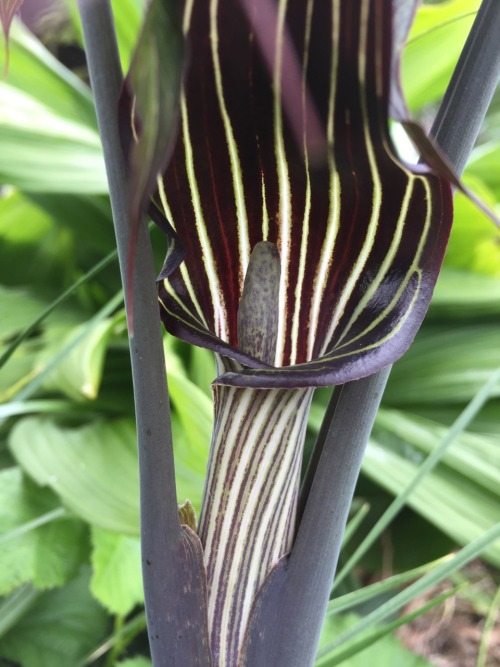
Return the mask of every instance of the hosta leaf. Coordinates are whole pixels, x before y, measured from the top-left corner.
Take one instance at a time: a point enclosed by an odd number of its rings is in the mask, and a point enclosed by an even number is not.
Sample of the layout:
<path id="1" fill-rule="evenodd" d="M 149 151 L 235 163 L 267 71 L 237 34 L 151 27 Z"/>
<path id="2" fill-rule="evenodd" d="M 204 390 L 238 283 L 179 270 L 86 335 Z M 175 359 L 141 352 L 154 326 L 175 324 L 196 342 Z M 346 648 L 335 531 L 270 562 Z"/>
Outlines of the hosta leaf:
<path id="1" fill-rule="evenodd" d="M 68 120 L 54 112 L 31 95 L 4 83 L 0 87 L 0 144 L 2 148 L 0 155 L 0 174 L 2 181 L 35 192 L 57 192 L 102 193 L 107 191 L 107 185 L 99 138 L 96 130 L 74 120 Z"/>
<path id="2" fill-rule="evenodd" d="M 11 32 L 10 55 L 10 68 L 7 82 L 0 82 L 0 87 L 7 85 L 30 96 L 34 100 L 44 107 L 53 111 L 55 115 L 93 129 L 97 132 L 97 126 L 91 93 L 87 85 L 54 57 L 33 34 L 30 30 L 15 20 Z M 0 63 L 3 54 L 0 49 Z"/>
<path id="3" fill-rule="evenodd" d="M 500 497 L 500 454 L 497 437 L 464 432 L 458 436 L 449 449 L 443 456 L 443 462 L 453 469 Z M 400 411 L 381 409 L 377 416 L 375 431 L 379 440 L 391 442 L 397 446 L 410 457 L 418 457 L 417 449 L 426 455 L 431 453 L 447 435 L 448 429 L 441 425 L 413 414 Z"/>
<path id="4" fill-rule="evenodd" d="M 21 193 L 13 191 L 0 198 L 0 283 L 5 286 L 29 286 L 31 294 L 44 290 L 46 295 L 47 288 L 53 287 L 59 290 L 73 267 L 73 245 L 67 231 L 57 225 L 53 217 Z"/>
<path id="5" fill-rule="evenodd" d="M 96 599 L 112 613 L 125 616 L 138 604 L 142 603 L 144 599 L 142 584 L 140 543 L 138 538 L 93 527 L 92 532 L 92 543 L 93 549 L 91 558 L 93 570 L 91 582 L 91 590 Z"/>
<path id="6" fill-rule="evenodd" d="M 383 397 L 387 405 L 402 406 L 421 404 L 456 404 L 470 400 L 489 379 L 494 369 L 500 366 L 500 350 L 497 324 L 484 324 L 466 325 L 451 331 L 449 326 L 441 325 L 428 326 L 420 332 L 407 355 L 394 366 Z M 500 385 L 491 392 L 492 397 L 500 396 Z"/>
<path id="7" fill-rule="evenodd" d="M 112 336 L 124 323 L 124 315 L 120 313 L 115 317 L 98 322 L 70 352 L 50 375 L 44 383 L 46 389 L 60 391 L 74 400 L 96 399 L 101 381 L 106 350 Z M 48 331 L 51 339 L 40 358 L 39 363 L 41 367 L 51 360 L 55 351 L 59 350 L 61 346 L 69 342 L 79 336 L 86 325 L 69 328 L 54 328 L 54 332 Z"/>
<path id="8" fill-rule="evenodd" d="M 0 342 L 8 341 L 13 336 L 18 333 L 32 321 L 34 314 L 43 309 L 45 303 L 40 299 L 33 297 L 28 291 L 4 288 L 0 284 L 0 312 L 8 313 L 8 317 L 3 317 L 0 322 Z"/>
<path id="9" fill-rule="evenodd" d="M 185 247 L 185 261 L 177 271 L 166 265 L 159 284 L 162 316 L 169 332 L 233 358 L 249 368 L 219 377 L 218 382 L 259 387 L 339 384 L 371 373 L 394 361 L 410 345 L 427 308 L 441 263 L 451 223 L 451 191 L 448 183 L 421 166 L 413 171 L 398 159 L 388 131 L 388 110 L 394 94 L 391 83 L 398 52 L 392 53 L 392 4 L 381 0 L 364 0 L 358 3 L 305 3 L 292 0 L 275 5 L 195 0 L 186 12 L 185 25 L 191 49 L 190 66 L 181 102 L 181 135 L 165 178 L 162 199 L 167 219 Z M 239 348 L 237 318 L 245 275 L 254 246 L 263 239 L 278 246 L 282 269 L 276 307 L 278 314 L 278 342 L 272 369 Z"/>
<path id="10" fill-rule="evenodd" d="M 466 197 L 462 193 L 457 193 L 455 201 L 455 212 L 453 228 L 444 261 L 444 266 L 500 277 L 500 229 L 491 224 L 491 220 Z M 483 202 L 488 202 L 492 208 L 496 202 L 495 196 L 481 182 L 470 178 L 466 181 L 472 185 L 475 192 L 481 196 Z"/>
<path id="11" fill-rule="evenodd" d="M 139 531 L 139 499 L 137 453 L 134 423 L 127 420 L 103 423 L 98 422 L 74 429 L 59 426 L 48 419 L 32 417 L 19 421 L 11 432 L 9 444 L 13 455 L 27 473 L 40 484 L 50 486 L 61 498 L 64 504 L 87 522 L 105 529 L 136 536 Z"/>
<path id="12" fill-rule="evenodd" d="M 25 667 L 66 667 L 79 664 L 83 658 L 108 632 L 108 617 L 102 608 L 92 597 L 88 589 L 90 575 L 84 570 L 79 576 L 64 588 L 45 593 L 37 599 L 30 609 L 16 625 L 0 639 L 0 657 L 4 658 L 5 663 L 12 661 Z"/>
<path id="13" fill-rule="evenodd" d="M 466 544 L 481 536 L 498 523 L 500 512 L 500 499 L 497 494 L 483 488 L 471 479 L 459 474 L 447 466 L 441 464 L 426 477 L 413 492 L 408 501 L 410 506 L 445 533 L 461 544 Z M 383 441 L 375 437 L 370 442 L 363 463 L 362 472 L 393 494 L 399 493 L 415 475 L 422 457 L 407 457 L 400 447 L 392 448 Z M 484 557 L 496 566 L 500 565 L 500 546 L 498 539 L 484 551 Z"/>
<path id="14" fill-rule="evenodd" d="M 141 656 L 139 657 L 131 658 L 119 663 L 118 663 L 117 667 L 152 667 L 152 663 L 150 659 Z"/>
<path id="15" fill-rule="evenodd" d="M 453 270 L 444 268 L 438 280 L 429 312 L 429 316 L 433 318 L 449 319 L 451 317 L 462 319 L 475 320 L 479 316 L 492 316 L 500 314 L 500 278 L 468 271 Z"/>
<path id="16" fill-rule="evenodd" d="M 476 13 L 481 3 L 480 0 L 452 0 L 436 4 L 425 4 L 420 7 L 410 33 L 407 46 L 404 52 L 402 62 L 402 72 L 404 88 L 409 108 L 414 112 L 424 105 L 437 101 L 444 93 L 469 32 Z"/>
<path id="17" fill-rule="evenodd" d="M 59 506 L 58 499 L 49 490 L 40 488 L 24 477 L 19 468 L 11 468 L 0 471 L 0 595 L 4 595 L 22 583 L 32 582 L 35 587 L 43 589 L 62 585 L 74 576 L 87 554 L 88 542 L 86 527 L 81 521 L 71 518 L 58 519 L 32 529 L 19 530 L 26 524 Z"/>

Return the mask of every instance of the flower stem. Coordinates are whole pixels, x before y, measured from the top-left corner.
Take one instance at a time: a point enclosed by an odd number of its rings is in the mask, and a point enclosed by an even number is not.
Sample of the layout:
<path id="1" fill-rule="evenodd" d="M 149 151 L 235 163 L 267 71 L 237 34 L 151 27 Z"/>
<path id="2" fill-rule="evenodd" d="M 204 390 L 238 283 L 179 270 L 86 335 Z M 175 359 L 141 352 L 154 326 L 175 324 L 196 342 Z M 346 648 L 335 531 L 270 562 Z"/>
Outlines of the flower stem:
<path id="1" fill-rule="evenodd" d="M 137 234 L 136 262 L 133 280 L 133 300 L 136 324 L 130 347 L 137 425 L 140 473 L 141 538 L 145 600 L 151 651 L 155 667 L 167 667 L 172 664 L 207 666 L 211 664 L 206 633 L 206 608 L 201 544 L 195 534 L 180 525 L 178 516 L 169 407 L 161 329 L 159 317 L 152 251 L 146 224 L 141 224 Z M 127 165 L 122 150 L 118 125 L 118 102 L 122 81 L 114 27 L 109 0 L 79 0 L 87 59 L 107 172 L 122 280 L 125 285 L 131 233 L 128 217 Z"/>

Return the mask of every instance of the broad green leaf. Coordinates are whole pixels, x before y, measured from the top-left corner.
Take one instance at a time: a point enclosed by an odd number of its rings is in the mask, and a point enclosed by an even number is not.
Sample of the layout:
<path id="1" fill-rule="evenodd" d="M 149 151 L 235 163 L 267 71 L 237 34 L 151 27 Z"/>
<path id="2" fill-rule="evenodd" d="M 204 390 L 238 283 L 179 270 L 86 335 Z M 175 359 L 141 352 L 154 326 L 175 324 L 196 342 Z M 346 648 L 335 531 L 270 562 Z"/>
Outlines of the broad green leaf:
<path id="1" fill-rule="evenodd" d="M 24 477 L 19 467 L 0 471 L 0 594 L 6 594 L 22 583 L 32 582 L 35 587 L 43 589 L 62 585 L 74 576 L 88 553 L 88 539 L 85 525 L 77 519 L 67 518 L 58 519 L 45 524 L 23 530 L 24 526 L 58 507 L 58 499 L 47 489 L 42 489 Z"/>
<path id="2" fill-rule="evenodd" d="M 153 667 L 151 662 L 148 658 L 142 657 L 137 657 L 128 659 L 117 664 L 117 667 Z"/>
<path id="3" fill-rule="evenodd" d="M 91 591 L 98 601 L 112 613 L 121 616 L 129 614 L 136 605 L 143 603 L 144 599 L 142 584 L 140 543 L 138 538 L 93 527 L 92 532 L 92 552 L 91 561 L 93 569 L 91 583 Z"/>
<path id="4" fill-rule="evenodd" d="M 469 199 L 457 191 L 455 198 L 455 206 L 454 221 L 444 262 L 444 266 L 458 269 L 463 269 L 477 273 L 495 276 L 500 279 L 500 229 L 493 225 L 489 217 L 482 211 Z M 481 197 L 481 200 L 492 208 L 496 202 L 494 195 L 482 182 L 469 177 L 466 182 L 477 195 Z"/>
<path id="5" fill-rule="evenodd" d="M 65 231 L 73 240 L 72 250 L 73 258 L 81 268 L 90 268 L 92 262 L 96 262 L 102 258 L 103 253 L 109 253 L 116 246 L 109 199 L 106 195 L 100 196 L 91 196 L 87 195 L 50 193 L 29 193 L 30 201 L 51 216 L 60 232 Z"/>
<path id="6" fill-rule="evenodd" d="M 30 286 L 31 293 L 38 293 L 52 287 L 58 289 L 63 285 L 73 265 L 74 244 L 68 231 L 56 224 L 52 216 L 19 192 L 12 191 L 0 197 L 0 282 L 5 286 Z"/>
<path id="7" fill-rule="evenodd" d="M 487 381 L 495 367 L 500 366 L 500 351 L 498 326 L 494 324 L 469 325 L 450 330 L 449 326 L 441 325 L 428 326 L 419 333 L 407 354 L 395 364 L 388 382 L 384 396 L 385 404 L 399 407 L 415 404 L 441 403 L 446 404 L 460 403 L 470 400 Z M 491 393 L 491 397 L 500 396 L 500 385 Z"/>
<path id="8" fill-rule="evenodd" d="M 63 503 L 76 514 L 91 524 L 109 530 L 137 536 L 139 529 L 139 504 L 138 471 L 135 428 L 131 420 L 96 422 L 77 428 L 67 428 L 59 425 L 46 418 L 31 417 L 19 421 L 11 432 L 9 440 L 11 451 L 24 470 L 40 484 L 50 486 L 60 497 Z"/>
<path id="9" fill-rule="evenodd" d="M 24 328 L 29 325 L 33 318 L 34 314 L 43 309 L 46 304 L 39 298 L 33 297 L 30 293 L 25 290 L 6 288 L 0 285 L 0 312 L 6 315 L 0 319 L 0 341 L 4 342 L 18 333 Z"/>
<path id="10" fill-rule="evenodd" d="M 424 479 L 423 479 L 407 501 L 408 505 L 460 544 L 466 544 L 483 535 L 488 529 L 497 524 L 500 513 L 500 499 L 498 494 L 492 493 L 478 485 L 471 479 L 458 474 L 445 465 L 440 465 Z M 372 437 L 364 459 L 362 469 L 364 474 L 393 494 L 400 493 L 414 476 L 422 459 L 418 457 L 414 460 L 406 458 L 404 452 L 390 449 L 384 444 Z M 498 541 L 485 549 L 484 557 L 496 566 L 500 566 L 500 545 Z"/>
<path id="11" fill-rule="evenodd" d="M 198 512 L 200 507 L 212 430 L 213 416 L 212 402 L 204 392 L 200 389 L 184 374 L 180 368 L 175 369 L 167 360 L 169 393 L 173 408 L 172 421 L 178 500 L 181 502 L 188 498 Z"/>
<path id="12" fill-rule="evenodd" d="M 177 492 L 178 500 L 180 504 L 188 498 L 198 514 L 200 509 L 209 449 L 212 434 L 213 414 L 212 400 L 194 381 L 180 354 L 185 353 L 189 354 L 192 350 L 187 350 L 184 343 L 170 336 L 165 336 L 164 341 L 165 355 L 168 379 L 169 396 L 172 409 L 171 417 L 174 449 Z M 213 354 L 209 351 L 194 347 L 202 354 L 199 361 L 203 364 L 210 360 L 214 363 Z M 191 358 L 190 368 L 194 367 L 194 362 Z M 202 367 L 201 374 L 205 373 Z M 192 418 L 196 413 L 196 419 Z"/>
<path id="13" fill-rule="evenodd" d="M 444 268 L 438 280 L 429 311 L 429 318 L 439 318 L 443 320 L 448 320 L 453 317 L 459 320 L 469 319 L 474 320 L 481 316 L 496 315 L 500 314 L 500 279 L 497 277 L 466 271 L 453 270 Z"/>
<path id="14" fill-rule="evenodd" d="M 0 638 L 13 627 L 32 605 L 34 602 L 42 593 L 33 588 L 29 583 L 18 587 L 9 595 L 0 599 Z"/>
<path id="15" fill-rule="evenodd" d="M 0 89 L 6 87 L 15 89 L 19 92 L 23 92 L 42 107 L 52 111 L 55 117 L 67 120 L 97 132 L 97 124 L 90 89 L 74 74 L 57 60 L 26 27 L 19 22 L 14 22 L 11 33 L 9 74 L 6 82 L 0 81 Z M 2 64 L 3 55 L 0 49 L 0 68 Z"/>
<path id="16" fill-rule="evenodd" d="M 0 177 L 3 182 L 34 192 L 107 193 L 107 184 L 100 140 L 96 130 L 75 120 L 63 117 L 28 93 L 4 83 L 0 85 Z"/>
<path id="17" fill-rule="evenodd" d="M 138 36 L 140 32 L 142 19 L 143 19 L 147 4 L 144 0 L 111 0 L 115 27 L 123 72 L 127 72 L 133 55 L 133 50 L 137 43 Z"/>
<path id="18" fill-rule="evenodd" d="M 403 86 L 409 108 L 414 111 L 429 103 L 435 102 L 441 98 L 445 90 L 471 27 L 476 12 L 480 4 L 480 0 L 453 0 L 433 5 L 422 5 L 419 10 L 409 36 L 408 42 L 403 54 L 402 65 Z"/>
<path id="19" fill-rule="evenodd" d="M 500 176 L 498 166 L 500 159 L 500 141 L 491 141 L 483 145 L 477 147 L 473 152 L 466 173 L 478 178 L 494 192 L 498 200 L 500 200 Z"/>
<path id="20" fill-rule="evenodd" d="M 212 352 L 203 348 L 195 346 L 190 346 L 190 352 L 191 356 L 189 366 L 189 376 L 198 387 L 207 394 L 211 402 L 212 396 L 211 385 L 216 376 L 215 358 Z"/>
<path id="21" fill-rule="evenodd" d="M 33 380 L 36 374 L 35 369 L 40 350 L 39 342 L 35 341 L 28 341 L 11 356 L 7 365 L 1 368 L 0 377 L 0 403 L 8 401 Z M 2 345 L 0 348 L 0 356 L 3 356 L 8 350 L 9 345 Z"/>
<path id="22" fill-rule="evenodd" d="M 108 628 L 108 617 L 102 608 L 92 597 L 88 589 L 89 583 L 89 575 L 85 570 L 78 577 L 63 588 L 43 594 L 35 601 L 29 610 L 15 626 L 0 639 L 0 656 L 6 660 L 14 661 L 25 667 L 73 667 L 80 663 L 81 659 L 106 635 Z"/>
<path id="23" fill-rule="evenodd" d="M 49 390 L 56 390 L 77 401 L 96 398 L 99 390 L 107 347 L 112 336 L 125 326 L 124 313 L 119 313 L 114 318 L 106 319 L 96 324 L 70 352 L 44 382 L 44 387 Z M 78 337 L 87 325 L 80 325 L 75 328 L 50 331 L 51 339 L 40 358 L 39 363 L 43 367 L 46 363 L 61 346 Z"/>
<path id="24" fill-rule="evenodd" d="M 462 432 L 456 439 L 445 453 L 442 460 L 449 467 L 500 497 L 500 451 L 497 438 Z M 431 453 L 439 444 L 447 434 L 448 429 L 436 423 L 411 414 L 398 411 L 380 409 L 377 417 L 375 434 L 378 442 L 390 442 L 391 446 L 405 453 L 408 458 L 418 458 L 420 452 L 427 454 Z"/>

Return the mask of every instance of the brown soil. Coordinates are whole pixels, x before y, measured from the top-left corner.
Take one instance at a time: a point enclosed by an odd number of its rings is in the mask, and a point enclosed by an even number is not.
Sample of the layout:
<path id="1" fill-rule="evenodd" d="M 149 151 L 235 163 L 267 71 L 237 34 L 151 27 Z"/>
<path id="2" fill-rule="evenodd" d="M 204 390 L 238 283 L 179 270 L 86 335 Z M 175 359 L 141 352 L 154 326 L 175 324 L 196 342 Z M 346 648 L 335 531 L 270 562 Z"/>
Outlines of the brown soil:
<path id="1" fill-rule="evenodd" d="M 471 584 L 436 607 L 399 630 L 398 634 L 405 646 L 413 652 L 423 656 L 436 667 L 476 667 L 486 614 L 497 589 L 498 585 L 489 571 L 482 563 L 475 562 L 464 571 L 465 578 Z M 489 635 L 486 667 L 500 667 L 500 612 L 497 608 L 495 623 Z M 454 588 L 458 582 L 444 582 L 412 602 L 403 612 L 410 613 L 437 596 Z"/>

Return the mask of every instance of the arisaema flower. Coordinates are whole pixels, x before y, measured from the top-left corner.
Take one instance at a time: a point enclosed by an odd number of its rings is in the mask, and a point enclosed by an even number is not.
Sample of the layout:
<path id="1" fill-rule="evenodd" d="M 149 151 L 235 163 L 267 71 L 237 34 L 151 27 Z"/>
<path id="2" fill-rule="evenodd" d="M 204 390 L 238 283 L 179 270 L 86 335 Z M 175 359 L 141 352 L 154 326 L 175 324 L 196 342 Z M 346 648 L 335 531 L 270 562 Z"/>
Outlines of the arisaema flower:
<path id="1" fill-rule="evenodd" d="M 412 167 L 401 160 L 391 138 L 389 112 L 404 109 L 397 81 L 400 49 L 414 2 L 399 3 L 388 0 L 191 0 L 186 2 L 183 23 L 188 46 L 188 66 L 180 101 L 179 135 L 157 195 L 171 240 L 170 252 L 158 283 L 161 317 L 169 333 L 216 352 L 219 373 L 214 385 L 215 425 L 199 532 L 205 552 L 214 663 L 235 666 L 243 644 L 246 625 L 257 590 L 274 563 L 292 547 L 302 451 L 308 408 L 314 387 L 340 384 L 364 377 L 394 362 L 410 345 L 428 308 L 453 219 L 450 183 L 424 163 Z M 150 107 L 138 100 L 139 127 L 152 155 L 147 181 L 159 171 L 168 148 L 153 140 L 162 120 L 159 100 L 154 117 L 140 112 Z M 138 59 L 132 72 L 141 77 Z M 149 192 L 139 189 L 139 199 Z"/>

